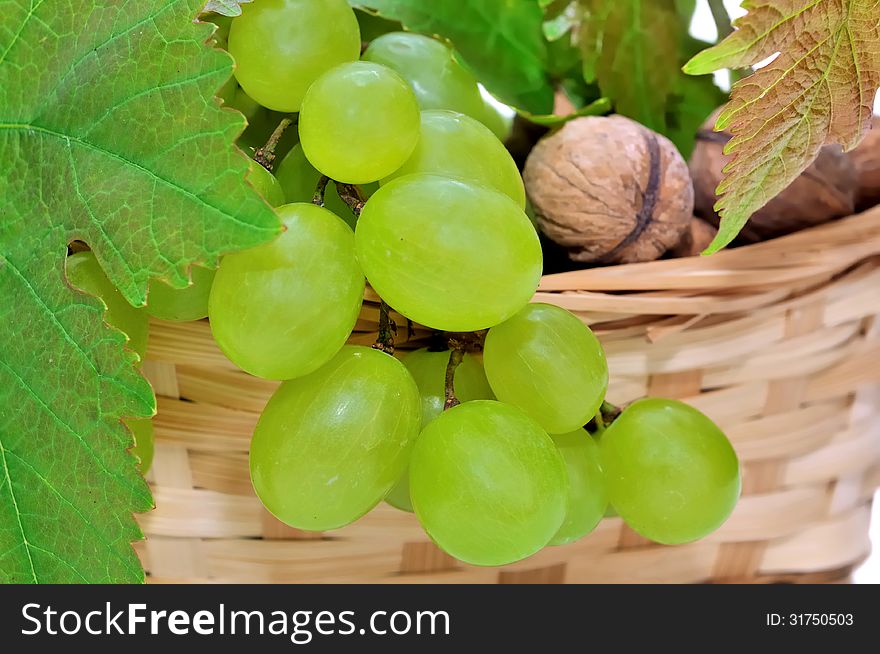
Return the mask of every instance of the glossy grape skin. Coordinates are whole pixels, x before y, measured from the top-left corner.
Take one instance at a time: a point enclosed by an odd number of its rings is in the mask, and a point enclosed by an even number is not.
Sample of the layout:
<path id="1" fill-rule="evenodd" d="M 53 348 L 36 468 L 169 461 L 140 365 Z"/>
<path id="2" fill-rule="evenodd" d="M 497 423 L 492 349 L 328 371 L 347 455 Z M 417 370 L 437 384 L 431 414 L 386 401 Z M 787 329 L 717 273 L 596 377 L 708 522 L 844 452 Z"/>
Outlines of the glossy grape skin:
<path id="1" fill-rule="evenodd" d="M 147 348 L 149 317 L 144 309 L 132 307 L 105 274 L 92 251 L 82 251 L 67 257 L 66 264 L 66 273 L 69 283 L 76 288 L 101 299 L 107 308 L 104 318 L 107 323 L 125 333 L 129 339 L 127 347 L 136 353 L 143 360 Z"/>
<path id="2" fill-rule="evenodd" d="M 431 351 L 427 349 L 420 349 L 407 353 L 401 360 L 414 379 L 419 390 L 421 405 L 421 429 L 442 413 L 445 402 L 445 374 L 451 351 Z M 453 381 L 453 386 L 456 397 L 461 403 L 481 399 L 494 399 L 494 395 L 489 385 L 482 365 L 478 359 L 470 354 L 465 354 L 462 361 L 456 369 Z M 387 502 L 396 508 L 406 511 L 412 512 L 412 504 L 409 495 L 409 481 L 408 474 L 404 474 L 386 498 Z"/>
<path id="3" fill-rule="evenodd" d="M 283 190 L 288 202 L 311 202 L 321 175 L 307 160 L 300 145 L 295 145 L 281 162 L 276 171 L 276 177 Z M 325 189 L 324 202 L 324 207 L 343 219 L 353 230 L 358 220 L 350 208 L 339 196 L 334 182 L 330 181 Z M 365 197 L 370 197 L 378 188 L 378 183 L 362 186 L 361 190 Z"/>
<path id="4" fill-rule="evenodd" d="M 411 320 L 435 329 L 450 331 L 473 331 L 493 326 L 512 316 L 529 301 L 537 287 L 542 273 L 542 255 L 538 237 L 523 211 L 508 197 L 489 188 L 435 175 L 409 175 L 395 180 L 379 189 L 365 205 L 356 229 L 356 244 L 358 259 L 370 283 L 386 302 Z"/>
<path id="5" fill-rule="evenodd" d="M 565 464 L 553 442 L 533 421 L 515 407 L 488 400 L 476 400 L 447 410 L 429 424 L 418 437 L 410 462 L 411 497 L 415 512 L 426 531 L 439 547 L 460 560 L 476 565 L 504 565 L 530 556 L 546 545 L 558 530 L 566 514 L 567 486 Z"/>
<path id="6" fill-rule="evenodd" d="M 511 135 L 513 127 L 514 114 L 509 115 L 502 113 L 500 109 L 487 100 L 485 102 L 484 113 L 480 121 L 489 128 L 496 137 L 502 142 L 506 142 Z"/>
<path id="7" fill-rule="evenodd" d="M 364 278 L 355 261 L 353 235 L 349 227 L 331 212 L 311 204 L 298 203 L 281 206 L 277 211 L 287 230 L 271 242 L 246 251 L 225 256 L 216 274 L 209 301 L 209 315 L 214 338 L 227 357 L 247 372 L 268 379 L 284 380 L 308 374 L 330 360 L 344 344 L 354 326 L 359 313 L 364 291 Z"/>
<path id="8" fill-rule="evenodd" d="M 321 531 L 341 527 L 359 518 L 381 501 L 405 469 L 420 422 L 418 388 L 400 361 L 380 351 L 360 346 L 345 346 L 331 361 L 311 374 L 282 384 L 269 401 L 257 424 L 250 449 L 250 472 L 255 491 L 268 510 L 286 524 L 300 529 Z"/>
<path id="9" fill-rule="evenodd" d="M 511 155 L 489 129 L 481 123 L 463 114 L 449 111 L 423 111 L 421 115 L 421 134 L 419 142 L 410 158 L 396 171 L 380 183 L 384 184 L 405 175 L 419 173 L 432 173 L 444 176 L 460 178 L 464 181 L 483 184 L 507 195 L 523 209 L 526 203 L 525 188 L 519 171 Z"/>
<path id="10" fill-rule="evenodd" d="M 399 73 L 412 87 L 420 107 L 427 110 L 446 109 L 466 114 L 480 121 L 485 117 L 484 103 L 475 78 L 456 61 L 452 50 L 440 41 L 423 35 L 405 32 L 391 32 L 374 39 L 363 55 L 364 60 L 387 66 Z"/>
<path id="11" fill-rule="evenodd" d="M 124 422 L 133 434 L 135 444 L 129 451 L 139 459 L 139 470 L 143 476 L 149 471 L 153 460 L 154 452 L 154 433 L 153 424 L 151 419 L 131 419 Z"/>
<path id="12" fill-rule="evenodd" d="M 355 61 L 359 58 L 361 44 L 358 23 L 353 11 L 345 0 L 260 0 L 242 6 L 242 14 L 233 20 L 229 33 L 229 50 L 236 62 L 235 76 L 247 94 L 263 106 L 279 112 L 296 112 L 300 110 L 305 94 L 314 81 L 336 65 Z"/>
<path id="13" fill-rule="evenodd" d="M 605 477 L 601 467 L 599 447 L 587 431 L 582 428 L 569 433 L 550 435 L 566 463 L 568 483 L 568 497 L 567 512 L 563 524 L 550 542 L 551 546 L 574 542 L 592 531 L 605 515 L 608 504 Z"/>
<path id="14" fill-rule="evenodd" d="M 273 207 L 278 207 L 286 203 L 284 191 L 275 176 L 260 164 L 255 161 L 251 160 L 249 166 L 248 181 L 261 196 Z"/>
<path id="15" fill-rule="evenodd" d="M 420 120 L 418 105 L 411 89 L 399 75 L 389 68 L 368 62 L 357 62 L 339 66 L 323 75 L 308 89 L 299 118 L 299 133 L 303 151 L 311 164 L 329 178 L 343 183 L 366 184 L 386 177 L 402 165 L 412 153 L 418 141 Z"/>
<path id="16" fill-rule="evenodd" d="M 208 301 L 216 270 L 193 265 L 191 269 L 191 284 L 184 289 L 176 289 L 163 282 L 154 279 L 150 283 L 146 310 L 152 316 L 163 320 L 179 322 L 193 321 L 208 317 Z"/>
<path id="17" fill-rule="evenodd" d="M 491 329 L 485 338 L 484 363 L 488 379 L 497 397 L 524 410 L 549 433 L 567 433 L 585 425 L 595 416 L 604 399 L 608 383 L 608 370 L 603 348 L 591 330 L 578 318 L 564 309 L 553 305 L 538 303 L 528 305 L 507 321 Z"/>
<path id="18" fill-rule="evenodd" d="M 605 431 L 600 441 L 601 460 L 608 486 L 609 501 L 627 524 L 642 536 L 661 544 L 678 544 L 697 540 L 717 529 L 732 512 L 740 494 L 741 484 L 738 459 L 728 439 L 712 421 L 693 407 L 678 401 L 652 398 L 637 401 L 628 407 Z"/>

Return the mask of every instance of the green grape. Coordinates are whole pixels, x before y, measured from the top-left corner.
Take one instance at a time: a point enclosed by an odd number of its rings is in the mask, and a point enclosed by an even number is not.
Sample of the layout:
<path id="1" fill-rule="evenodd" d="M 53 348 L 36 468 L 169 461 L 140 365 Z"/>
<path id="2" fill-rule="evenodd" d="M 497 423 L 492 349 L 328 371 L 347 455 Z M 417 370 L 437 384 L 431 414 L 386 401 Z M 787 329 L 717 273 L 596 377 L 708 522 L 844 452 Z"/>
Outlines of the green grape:
<path id="1" fill-rule="evenodd" d="M 486 100 L 484 109 L 483 118 L 480 119 L 483 124 L 486 125 L 501 142 L 506 142 L 511 135 L 513 127 L 514 114 L 505 114 L 494 104 Z"/>
<path id="2" fill-rule="evenodd" d="M 154 317 L 165 320 L 182 322 L 198 320 L 208 316 L 208 301 L 216 270 L 193 265 L 191 272 L 191 283 L 188 287 L 181 289 L 176 289 L 163 282 L 154 279 L 150 283 L 148 297 L 147 312 Z"/>
<path id="3" fill-rule="evenodd" d="M 402 359 L 403 363 L 413 377 L 419 389 L 421 404 L 421 424 L 422 428 L 442 413 L 445 402 L 445 375 L 451 352 L 447 350 L 438 352 L 425 349 L 420 349 L 409 353 Z M 477 358 L 466 353 L 454 374 L 453 387 L 457 399 L 461 402 L 483 399 L 494 399 L 494 395 L 489 385 L 482 365 Z M 409 481 L 408 474 L 404 474 L 386 498 L 387 502 L 396 508 L 406 511 L 412 512 L 412 506 L 409 494 Z"/>
<path id="4" fill-rule="evenodd" d="M 457 62 L 452 49 L 435 39 L 414 33 L 394 32 L 380 36 L 371 42 L 362 59 L 390 67 L 399 73 L 411 86 L 422 109 L 446 109 L 466 114 L 479 121 L 486 117 L 484 103 L 475 78 Z"/>
<path id="5" fill-rule="evenodd" d="M 359 59 L 361 43 L 357 20 L 346 0 L 261 0 L 257 2 L 242 5 L 242 14 L 233 20 L 229 34 L 229 50 L 236 62 L 236 77 L 247 93 L 264 107 L 281 112 L 298 112 L 309 86 L 325 72 L 339 64 Z"/>
<path id="6" fill-rule="evenodd" d="M 562 455 L 566 465 L 568 481 L 568 508 L 564 522 L 549 544 L 559 545 L 575 541 L 589 533 L 595 528 L 604 516 L 608 505 L 606 484 L 600 461 L 600 452 L 599 447 L 589 433 L 582 428 L 566 434 L 550 435 Z"/>
<path id="7" fill-rule="evenodd" d="M 415 513 L 428 534 L 442 549 L 460 560 L 477 565 L 502 565 L 526 558 L 548 544 L 565 519 L 568 492 L 565 464 L 553 441 L 524 413 L 512 406 L 489 400 L 478 400 L 465 403 L 444 412 L 427 426 L 418 437 L 410 462 L 410 491 Z"/>
<path id="8" fill-rule="evenodd" d="M 281 206 L 277 212 L 287 229 L 274 241 L 246 251 L 225 256 L 216 274 L 209 300 L 209 315 L 214 338 L 227 357 L 247 372 L 268 379 L 284 380 L 308 374 L 330 360 L 344 344 L 358 317 L 364 290 L 364 278 L 355 260 L 353 236 L 350 228 L 331 212 L 311 204 L 298 203 Z"/>
<path id="9" fill-rule="evenodd" d="M 741 485 L 738 459 L 727 437 L 710 419 L 694 408 L 679 401 L 651 398 L 634 402 L 606 429 L 599 443 L 602 464 L 607 480 L 609 501 L 627 524 L 644 537 L 663 544 L 678 544 L 697 540 L 717 529 L 732 512 L 740 493 Z"/>
<path id="10" fill-rule="evenodd" d="M 307 160 L 300 145 L 295 145 L 281 162 L 276 171 L 276 176 L 289 202 L 311 202 L 321 175 Z M 339 196 L 334 182 L 330 181 L 325 189 L 324 206 L 342 219 L 354 229 L 357 219 L 351 209 Z M 379 188 L 378 182 L 360 187 L 365 197 L 369 197 Z"/>
<path id="11" fill-rule="evenodd" d="M 487 376 L 499 400 L 515 405 L 526 412 L 549 433 L 564 434 L 582 427 L 594 417 L 604 399 L 608 383 L 608 370 L 603 348 L 591 330 L 578 318 L 564 309 L 550 304 L 530 304 L 504 323 L 492 328 L 486 336 L 484 352 L 484 363 Z"/>
<path id="12" fill-rule="evenodd" d="M 222 100 L 225 106 L 230 106 L 234 100 L 238 86 L 237 82 L 233 76 L 216 92 L 216 97 Z"/>
<path id="13" fill-rule="evenodd" d="M 212 13 L 200 18 L 200 20 L 214 24 L 217 28 L 212 37 L 218 47 L 224 49 L 227 47 L 229 31 L 231 26 L 232 18 L 221 14 Z"/>
<path id="14" fill-rule="evenodd" d="M 147 348 L 149 317 L 144 309 L 133 307 L 107 277 L 93 253 L 89 251 L 82 251 L 69 256 L 66 262 L 66 271 L 67 279 L 73 287 L 100 298 L 107 308 L 104 318 L 107 323 L 125 333 L 129 340 L 127 346 L 143 360 Z"/>
<path id="15" fill-rule="evenodd" d="M 540 280 L 542 269 L 541 247 L 537 235 L 522 210 L 508 197 L 489 188 L 439 176 L 423 174 L 402 177 L 382 187 L 365 205 L 356 229 L 356 244 L 358 259 L 369 281 L 384 300 L 411 320 L 438 330 L 453 331 L 473 331 L 497 325 L 519 311 L 531 298 Z"/>
<path id="16" fill-rule="evenodd" d="M 357 62 L 341 65 L 324 74 L 310 87 L 303 102 L 299 118 L 299 133 L 303 150 L 310 163 L 322 173 L 339 182 L 358 184 L 370 183 L 386 177 L 402 165 L 413 152 L 419 137 L 419 108 L 411 89 L 399 75 L 389 68 L 369 62 Z"/>
<path id="17" fill-rule="evenodd" d="M 381 351 L 359 346 L 345 346 L 332 360 L 311 374 L 282 384 L 269 401 L 257 424 L 250 449 L 250 472 L 255 491 L 267 509 L 283 522 L 296 528 L 319 531 L 341 527 L 359 518 L 381 501 L 404 470 L 419 427 L 419 398 L 415 382 L 399 361 Z"/>
<path id="18" fill-rule="evenodd" d="M 151 419 L 132 419 L 124 421 L 126 425 L 133 434 L 135 444 L 130 451 L 140 460 L 139 467 L 141 474 L 146 474 L 149 470 L 153 461 L 154 449 L 154 433 L 153 424 Z"/>
<path id="19" fill-rule="evenodd" d="M 241 112 L 247 119 L 249 124 L 253 121 L 258 121 L 258 115 L 262 114 L 267 116 L 267 111 L 254 100 L 241 88 L 241 87 L 237 86 L 227 104 L 229 106 Z"/>
<path id="20" fill-rule="evenodd" d="M 286 203 L 284 191 L 275 176 L 260 164 L 252 160 L 249 163 L 249 168 L 248 181 L 269 204 L 274 207 L 278 207 Z"/>
<path id="21" fill-rule="evenodd" d="M 421 115 L 421 134 L 419 142 L 411 157 L 393 174 L 382 180 L 382 184 L 405 175 L 417 173 L 431 173 L 483 184 L 507 195 L 523 209 L 526 203 L 525 189 L 518 169 L 510 154 L 485 125 L 463 114 L 447 111 L 423 111 Z"/>

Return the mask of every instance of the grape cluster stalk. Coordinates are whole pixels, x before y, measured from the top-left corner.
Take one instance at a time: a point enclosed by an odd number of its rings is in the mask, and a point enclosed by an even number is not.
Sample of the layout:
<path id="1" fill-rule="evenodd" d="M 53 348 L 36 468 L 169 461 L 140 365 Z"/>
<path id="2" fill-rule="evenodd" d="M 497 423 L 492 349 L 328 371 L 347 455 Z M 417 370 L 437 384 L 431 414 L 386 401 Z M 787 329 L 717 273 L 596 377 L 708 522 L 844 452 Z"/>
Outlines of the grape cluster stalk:
<path id="1" fill-rule="evenodd" d="M 214 340 L 229 359 L 251 375 L 281 382 L 257 422 L 250 449 L 250 471 L 255 493 L 270 512 L 290 527 L 320 531 L 345 527 L 383 502 L 414 513 L 431 540 L 452 556 L 474 565 L 501 566 L 588 535 L 611 508 L 638 533 L 668 545 L 699 539 L 720 526 L 733 510 L 740 492 L 740 465 L 728 439 L 710 419 L 681 401 L 654 398 L 639 400 L 621 411 L 606 400 L 610 373 L 602 345 L 582 319 L 557 306 L 531 302 L 542 276 L 543 258 L 539 237 L 525 212 L 527 200 L 520 172 L 502 142 L 496 113 L 483 99 L 475 79 L 459 63 L 449 45 L 427 36 L 396 31 L 380 36 L 362 50 L 357 16 L 345 0 L 267 0 L 245 4 L 237 18 L 208 17 L 219 25 L 213 41 L 236 58 L 235 79 L 220 91 L 221 100 L 255 118 L 239 143 L 245 148 L 252 129 L 264 131 L 247 181 L 275 208 L 286 229 L 274 242 L 224 257 L 217 270 L 194 269 L 191 287 L 176 291 L 157 280 L 151 288 L 147 311 L 168 321 L 209 318 Z M 367 281 L 381 298 L 376 346 L 347 345 L 360 313 Z M 146 312 L 132 316 L 113 287 L 101 282 L 110 321 L 128 334 L 135 349 L 146 326 Z M 402 354 L 392 310 L 408 321 L 433 329 L 438 336 L 433 345 Z M 104 273 L 81 253 L 81 276 L 71 281 L 87 287 Z M 278 119 L 267 131 L 255 119 L 262 113 Z"/>

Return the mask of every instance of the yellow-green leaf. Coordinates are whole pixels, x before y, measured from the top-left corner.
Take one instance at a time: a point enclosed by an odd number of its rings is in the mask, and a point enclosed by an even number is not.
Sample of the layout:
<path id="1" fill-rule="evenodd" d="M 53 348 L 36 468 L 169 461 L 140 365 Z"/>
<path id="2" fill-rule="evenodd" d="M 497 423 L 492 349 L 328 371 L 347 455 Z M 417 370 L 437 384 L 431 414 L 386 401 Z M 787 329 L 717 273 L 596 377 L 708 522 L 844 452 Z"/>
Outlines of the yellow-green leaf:
<path id="1" fill-rule="evenodd" d="M 722 68 L 745 68 L 779 53 L 772 62 L 734 85 L 730 101 L 720 115 L 715 129 L 729 131 L 733 136 L 725 150 L 732 157 L 718 190 L 719 198 L 716 208 L 722 219 L 718 235 L 706 253 L 717 251 L 733 240 L 751 215 L 796 179 L 815 159 L 823 144 L 836 143 L 849 150 L 859 143 L 870 126 L 874 99 L 880 83 L 880 0 L 749 0 L 742 5 L 749 13 L 735 22 L 736 31 L 721 43 L 696 55 L 683 69 L 690 74 L 706 74 Z"/>
<path id="2" fill-rule="evenodd" d="M 141 536 L 132 514 L 152 507 L 151 495 L 127 449 L 134 443 L 120 418 L 150 416 L 155 408 L 150 386 L 134 367 L 136 356 L 123 348 L 126 336 L 103 323 L 104 303 L 70 288 L 63 275 L 68 242 L 77 239 L 88 242 L 111 279 L 131 304 L 143 305 L 149 279 L 160 276 L 178 287 L 186 283 L 191 262 L 214 264 L 223 252 L 253 246 L 274 236 L 280 228 L 275 214 L 244 181 L 248 160 L 231 145 L 245 125 L 241 114 L 220 108 L 213 95 L 233 71 L 231 57 L 205 45 L 214 27 L 194 21 L 205 0 L 65 0 L 7 0 L 0 11 L 0 582 L 137 582 L 144 576 L 130 543 Z"/>

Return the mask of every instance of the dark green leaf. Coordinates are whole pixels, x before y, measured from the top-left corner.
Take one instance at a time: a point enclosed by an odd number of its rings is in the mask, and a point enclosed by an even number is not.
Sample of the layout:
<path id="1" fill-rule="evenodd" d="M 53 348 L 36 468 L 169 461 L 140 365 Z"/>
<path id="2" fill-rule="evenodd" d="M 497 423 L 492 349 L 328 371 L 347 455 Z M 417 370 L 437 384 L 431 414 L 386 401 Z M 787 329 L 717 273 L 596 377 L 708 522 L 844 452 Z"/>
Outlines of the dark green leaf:
<path id="1" fill-rule="evenodd" d="M 190 263 L 215 264 L 220 253 L 259 244 L 278 232 L 278 221 L 266 204 L 243 182 L 248 162 L 231 144 L 245 124 L 241 114 L 220 108 L 212 94 L 231 76 L 230 57 L 204 45 L 214 27 L 193 22 L 205 0 L 69 0 L 65 2 L 12 0 L 3 4 L 0 34 L 0 370 L 0 580 L 8 582 L 137 582 L 144 576 L 130 543 L 141 535 L 131 513 L 151 508 L 150 493 L 128 452 L 133 440 L 119 418 L 152 415 L 154 404 L 151 389 L 134 367 L 135 355 L 123 349 L 124 335 L 102 323 L 103 303 L 68 286 L 63 275 L 68 242 L 77 238 L 90 244 L 112 281 L 132 304 L 143 305 L 150 277 L 165 278 L 178 288 L 186 283 Z"/>
<path id="2" fill-rule="evenodd" d="M 679 45 L 682 29 L 674 0 L 579 0 L 583 13 L 579 37 L 583 60 L 583 71 L 587 82 L 597 80 L 603 94 L 613 101 L 617 112 L 634 119 L 650 128 L 663 133 L 666 126 L 667 101 L 674 89 L 679 67 Z"/>

